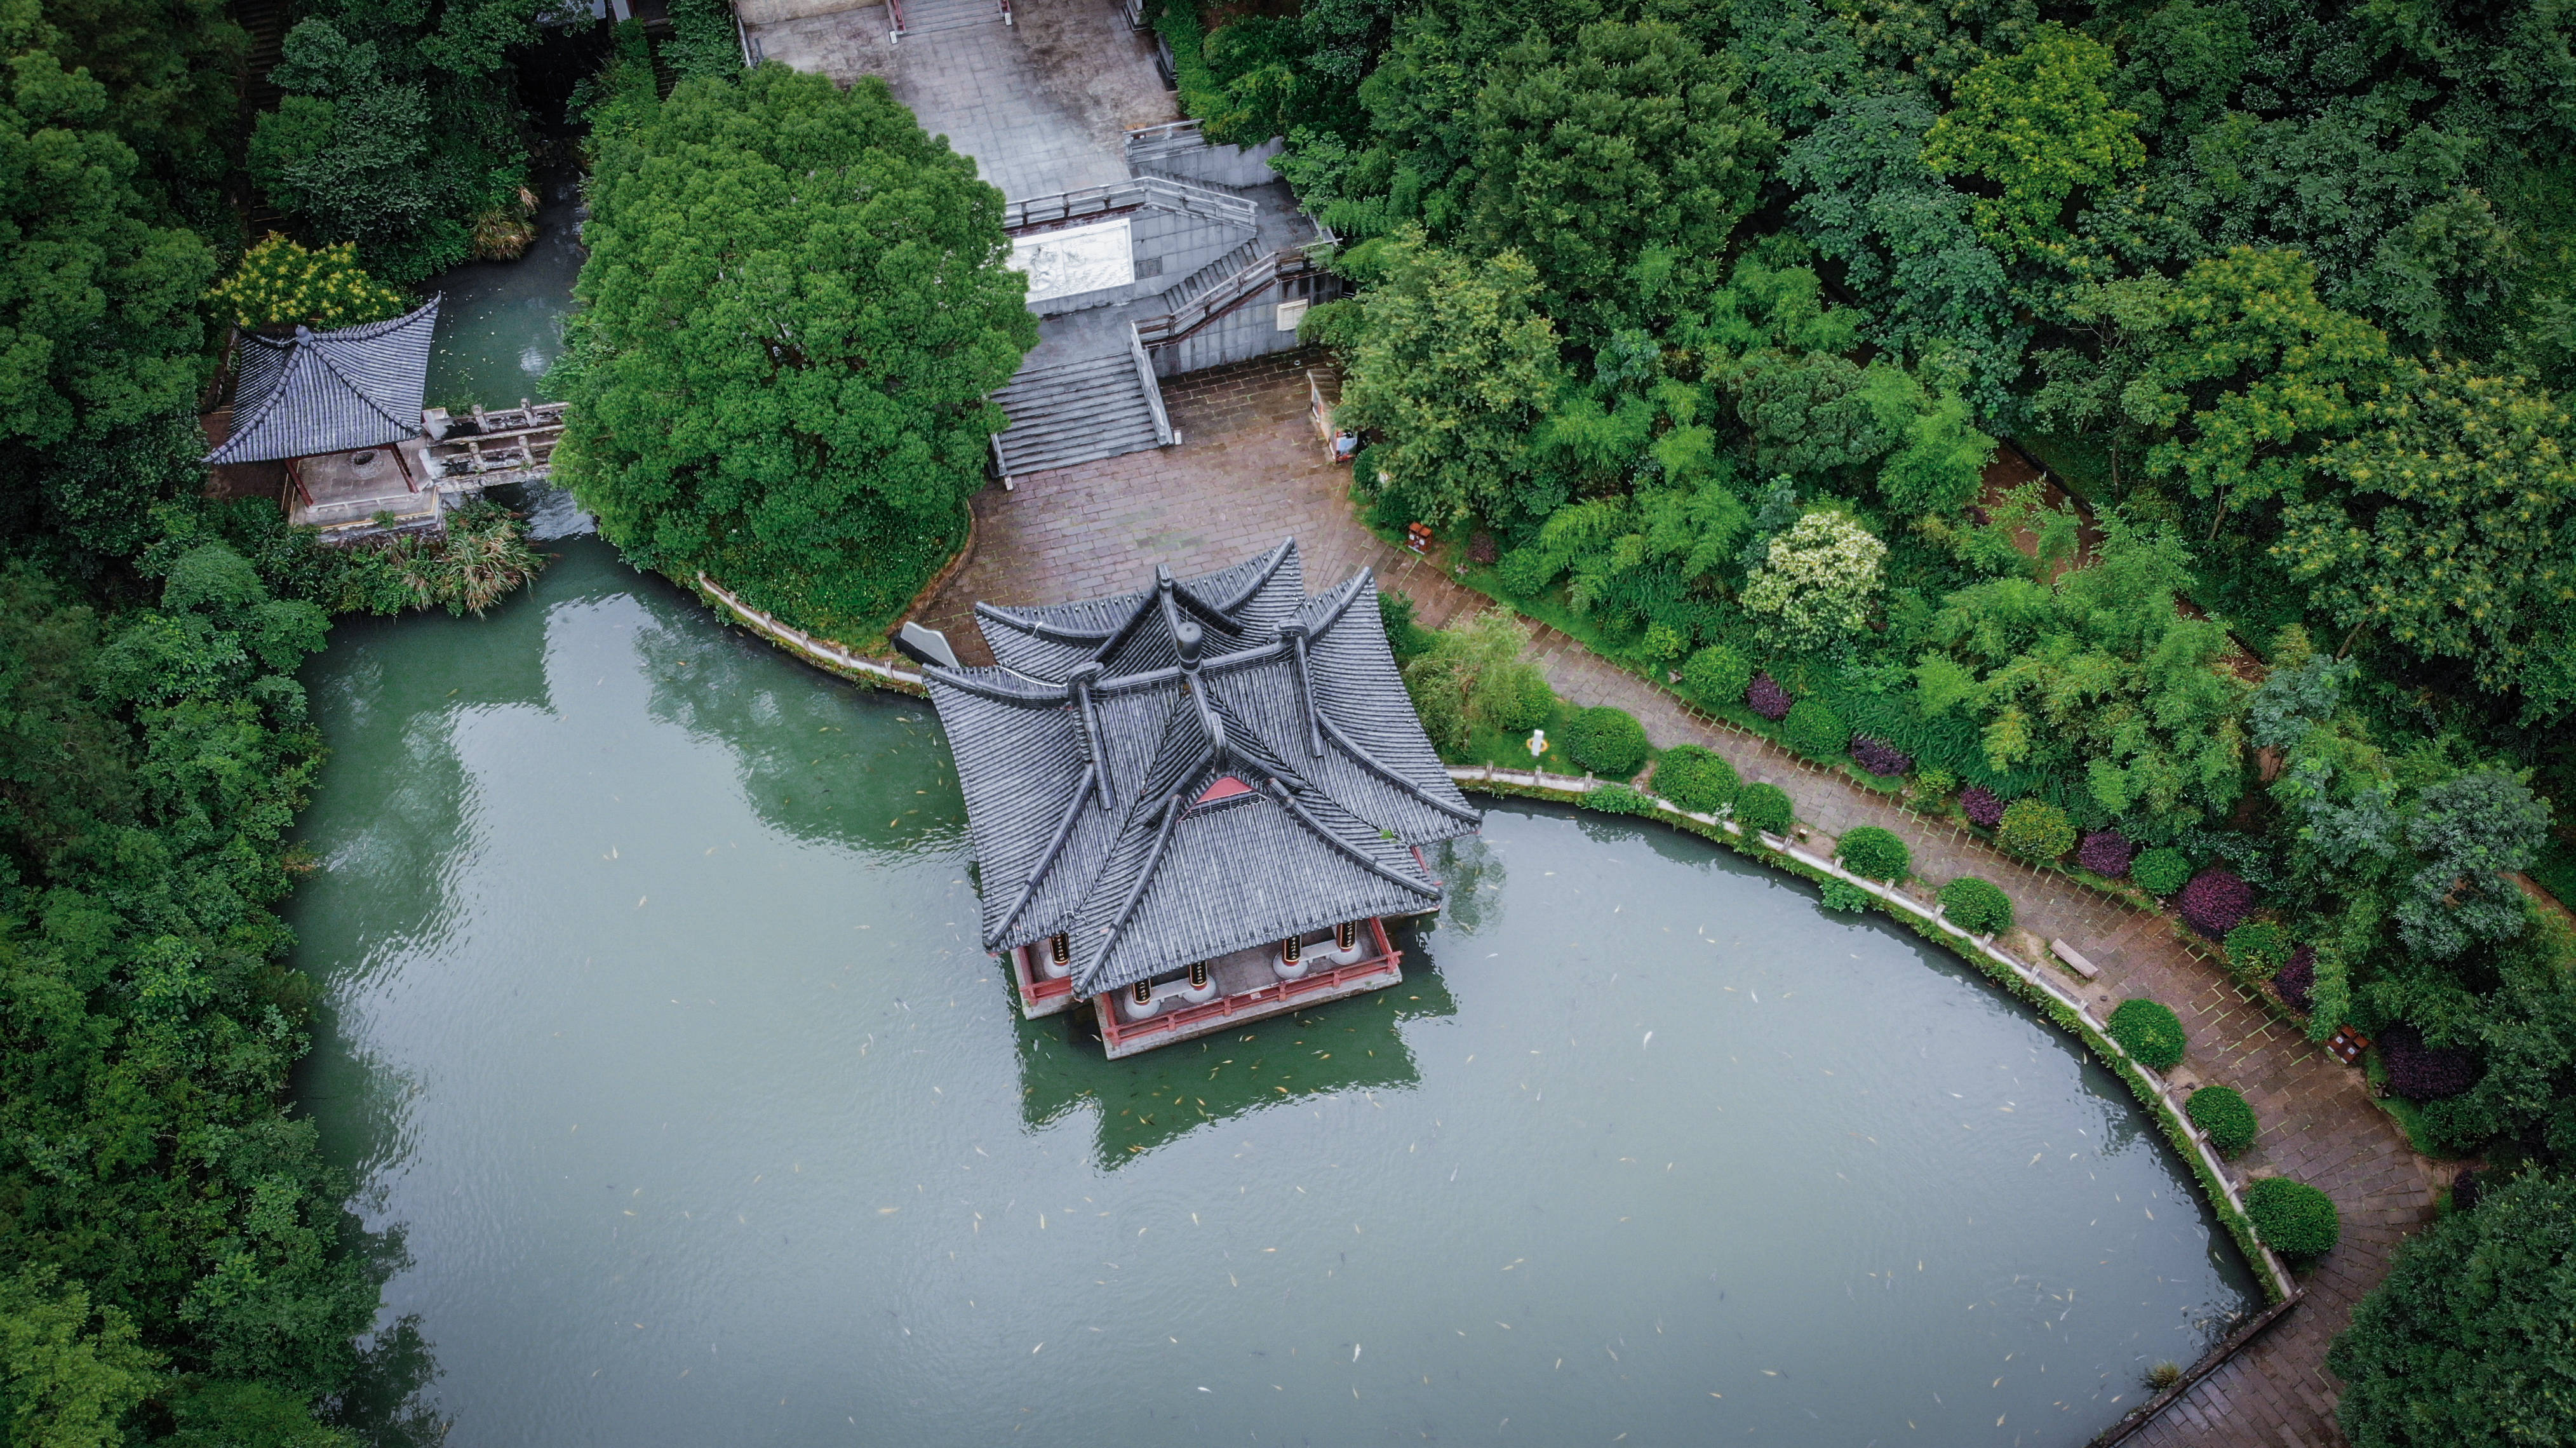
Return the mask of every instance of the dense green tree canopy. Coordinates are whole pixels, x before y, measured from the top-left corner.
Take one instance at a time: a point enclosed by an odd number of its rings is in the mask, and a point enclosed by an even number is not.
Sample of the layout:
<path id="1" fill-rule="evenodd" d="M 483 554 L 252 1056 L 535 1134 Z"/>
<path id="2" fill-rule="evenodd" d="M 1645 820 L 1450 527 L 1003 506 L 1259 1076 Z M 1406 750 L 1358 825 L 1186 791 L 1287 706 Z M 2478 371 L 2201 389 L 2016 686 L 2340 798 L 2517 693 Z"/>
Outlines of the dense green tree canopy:
<path id="1" fill-rule="evenodd" d="M 1007 268 L 1001 197 L 872 79 L 843 92 L 826 79 L 770 65 L 735 82 L 691 81 L 634 123 L 600 139 L 568 394 L 575 410 L 556 466 L 610 537 L 640 562 L 683 576 L 703 569 L 789 617 L 823 628 L 880 626 L 962 542 L 966 498 L 982 485 L 989 437 L 1003 420 L 983 398 L 1009 378 L 1036 337 L 1021 275 Z"/>
<path id="2" fill-rule="evenodd" d="M 133 149 L 108 126 L 109 92 L 89 75 L 69 69 L 48 49 L 57 37 L 25 0 L 0 8 L 0 37 L 11 57 L 0 100 L 0 201 L 7 225 L 0 233 L 0 441 L 36 448 L 95 441 L 164 413 L 188 409 L 202 372 L 196 352 L 206 333 L 197 305 L 216 268 L 213 252 L 195 233 L 151 221 L 149 204 L 133 185 L 137 162 Z"/>
<path id="3" fill-rule="evenodd" d="M 2518 380 L 2481 376 L 2459 362 L 2408 363 L 2362 399 L 2349 434 L 2321 450 L 2310 500 L 2285 510 L 2283 536 L 2273 547 L 2292 577 L 2309 586 L 2315 607 L 2346 628 L 2381 628 L 2388 642 L 2422 659 L 2457 661 L 2472 670 L 2479 685 L 2499 695 L 2520 694 L 2522 714 L 2532 723 L 2553 722 L 2576 709 L 2576 460 L 2569 457 L 2576 429 L 2563 405 Z"/>
<path id="4" fill-rule="evenodd" d="M 1712 261 L 1753 199 L 1777 137 L 1740 95 L 1740 68 L 1669 25 L 1604 23 L 1584 27 L 1569 47 L 1530 38 L 1498 56 L 1476 101 L 1477 160 L 1471 229 L 1480 252 L 1517 251 L 1533 263 L 1548 290 L 1543 308 L 1579 327 L 1602 334 L 1636 319 L 1627 272 L 1655 256 Z"/>
<path id="5" fill-rule="evenodd" d="M 2135 129 L 2142 118 L 2113 104 L 2106 88 L 2115 66 L 2111 48 L 2085 36 L 2047 25 L 2020 52 L 1987 60 L 1959 81 L 1946 111 L 1924 137 L 1922 159 L 1936 170 L 1980 176 L 2002 192 L 1974 205 L 1978 228 L 1990 244 L 2007 257 L 2038 253 L 2073 262 L 2061 216 L 2079 189 L 2103 186 L 2146 159 Z"/>
<path id="6" fill-rule="evenodd" d="M 2204 620 L 2181 616 L 2173 603 L 2189 579 L 2189 550 L 2170 530 L 2141 528 L 2108 517 L 2097 562 L 2063 573 L 2053 589 L 2016 577 L 1976 585 L 1949 595 L 1931 630 L 1943 650 L 1926 655 L 1915 668 L 1924 711 L 1936 715 L 1961 704 L 1984 716 L 1983 747 L 1997 769 L 2049 754 L 2080 771 L 2095 805 L 2108 816 L 2143 806 L 2154 815 L 2222 810 L 2241 789 L 2244 684 L 2214 666 L 2229 646 L 2224 631 Z"/>
<path id="7" fill-rule="evenodd" d="M 1374 281 L 1347 313 L 1318 322 L 1321 329 L 1353 336 L 1340 416 L 1348 425 L 1384 430 L 1394 441 L 1371 454 L 1393 484 L 1414 501 L 1418 516 L 1444 525 L 1473 516 L 1545 515 L 1564 496 L 1533 492 L 1522 440 L 1556 385 L 1557 338 L 1549 319 L 1534 309 L 1537 275 L 1525 259 L 1508 252 L 1483 263 L 1426 242 L 1419 231 L 1409 228 L 1371 244 L 1356 262 Z"/>
<path id="8" fill-rule="evenodd" d="M 226 178 L 229 143 L 238 101 L 235 73 L 248 56 L 249 38 L 218 0 L 48 0 L 41 6 L 46 22 L 59 33 L 51 49 L 67 69 L 86 71 L 107 93 L 104 123 L 139 154 L 138 183 L 169 207 L 200 218 L 213 212 L 213 194 Z"/>
<path id="9" fill-rule="evenodd" d="M 2327 1365 L 2348 1384 L 2337 1408 L 2340 1424 L 2356 1448 L 2483 1448 L 2561 1442 L 2576 1436 L 2576 1317 L 2567 1307 L 2576 1296 L 2576 1189 L 2561 1175 L 2534 1172 L 2487 1191 L 2476 1210 L 2449 1215 L 2399 1250 L 2390 1276 L 2355 1312 L 2351 1327 L 2330 1352 Z"/>
<path id="10" fill-rule="evenodd" d="M 2303 495 L 2318 451 L 2362 423 L 2362 403 L 2386 378 L 2392 360 L 2384 334 L 2364 320 L 2324 305 L 2315 295 L 2315 269 L 2296 253 L 2241 249 L 2194 265 L 2174 287 L 2153 289 L 2160 302 L 2144 368 L 2123 390 L 2123 403 L 2132 418 L 2165 433 L 2147 459 L 2148 468 L 2180 479 L 2194 497 L 2212 500 L 2221 515 Z"/>
<path id="11" fill-rule="evenodd" d="M 520 114 L 508 63 L 513 50 L 536 41 L 541 20 L 572 7 L 549 0 L 322 0 L 298 9 L 271 80 L 288 93 L 276 109 L 258 116 L 246 158 L 249 175 L 274 203 L 301 218 L 317 243 L 355 241 L 370 272 L 407 285 L 475 255 L 477 224 L 508 213 L 527 178 L 526 118 Z"/>

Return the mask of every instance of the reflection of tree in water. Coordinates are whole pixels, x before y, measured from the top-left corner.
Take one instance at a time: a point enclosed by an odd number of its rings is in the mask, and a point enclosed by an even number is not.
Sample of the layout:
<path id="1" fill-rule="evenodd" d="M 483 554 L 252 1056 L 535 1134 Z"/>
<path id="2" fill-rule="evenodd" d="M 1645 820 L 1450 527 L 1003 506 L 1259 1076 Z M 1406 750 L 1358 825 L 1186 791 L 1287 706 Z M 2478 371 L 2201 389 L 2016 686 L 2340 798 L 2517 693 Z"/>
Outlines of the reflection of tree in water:
<path id="1" fill-rule="evenodd" d="M 650 682 L 652 716 L 724 745 L 737 761 L 744 790 L 763 822 L 798 838 L 899 854 L 956 849 L 964 840 L 964 811 L 945 740 L 928 703 L 851 685 L 791 662 L 757 641 L 684 619 L 639 630 L 635 642 Z"/>
<path id="2" fill-rule="evenodd" d="M 1470 835 L 1442 841 L 1432 847 L 1429 857 L 1433 875 L 1442 882 L 1445 892 L 1441 915 L 1444 923 L 1470 935 L 1480 932 L 1489 910 L 1497 906 L 1506 882 L 1504 860 L 1478 836 Z"/>
<path id="3" fill-rule="evenodd" d="M 1392 988 L 1250 1023 L 1240 1028 L 1117 1061 L 1106 1060 L 1088 1004 L 1058 1016 L 1016 1022 L 1024 1123 L 1044 1127 L 1089 1104 L 1096 1110 L 1098 1161 L 1111 1169 L 1196 1130 L 1264 1107 L 1354 1091 L 1401 1089 L 1419 1083 L 1419 1067 L 1400 1033 L 1404 1021 L 1455 1015 L 1455 1002 L 1406 927 L 1391 925 L 1390 932 L 1405 955 L 1405 980 Z"/>
<path id="4" fill-rule="evenodd" d="M 325 1415 L 326 1421 L 349 1432 L 370 1448 L 436 1448 L 444 1442 L 454 1421 L 443 1414 L 427 1391 L 441 1374 L 429 1344 L 421 1335 L 417 1315 L 406 1315 L 360 1344 L 358 1376 Z"/>

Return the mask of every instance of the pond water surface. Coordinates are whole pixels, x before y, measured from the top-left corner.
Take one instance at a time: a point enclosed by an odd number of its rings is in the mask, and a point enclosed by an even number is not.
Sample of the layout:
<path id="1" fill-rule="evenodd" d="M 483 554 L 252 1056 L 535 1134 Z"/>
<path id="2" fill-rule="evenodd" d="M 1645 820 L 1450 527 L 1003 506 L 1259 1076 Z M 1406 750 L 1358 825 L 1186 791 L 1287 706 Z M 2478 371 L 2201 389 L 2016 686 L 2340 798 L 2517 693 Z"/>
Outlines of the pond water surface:
<path id="1" fill-rule="evenodd" d="M 441 1374 L 414 1404 L 452 1421 L 448 1444 L 1160 1444 L 1385 1442 L 2079 1444 L 2138 1400 L 2148 1364 L 2190 1360 L 2255 1296 L 2240 1261 L 2119 1087 L 2015 1003 L 1906 934 L 1820 909 L 1809 889 L 1657 828 L 1507 806 L 1440 862 L 1455 903 L 1406 941 L 1408 979 L 1397 989 L 1113 1065 L 1059 1019 L 1019 1021 L 998 965 L 978 948 L 961 806 L 927 707 L 824 679 L 726 629 L 592 540 L 575 538 L 535 588 L 486 619 L 346 622 L 307 675 L 333 754 L 303 828 L 325 866 L 294 898 L 300 958 L 329 999 L 302 1098 L 361 1185 L 355 1208 L 409 1251 L 386 1292 Z"/>
<path id="2" fill-rule="evenodd" d="M 541 175 L 532 185 L 540 197 L 536 239 L 521 258 L 508 262 L 471 263 L 448 270 L 426 285 L 443 295 L 425 387 L 426 403 L 461 414 L 476 403 L 492 410 L 547 396 L 540 379 L 563 351 L 565 321 L 573 309 L 572 289 L 584 254 L 578 244 L 579 179 L 568 172 Z"/>

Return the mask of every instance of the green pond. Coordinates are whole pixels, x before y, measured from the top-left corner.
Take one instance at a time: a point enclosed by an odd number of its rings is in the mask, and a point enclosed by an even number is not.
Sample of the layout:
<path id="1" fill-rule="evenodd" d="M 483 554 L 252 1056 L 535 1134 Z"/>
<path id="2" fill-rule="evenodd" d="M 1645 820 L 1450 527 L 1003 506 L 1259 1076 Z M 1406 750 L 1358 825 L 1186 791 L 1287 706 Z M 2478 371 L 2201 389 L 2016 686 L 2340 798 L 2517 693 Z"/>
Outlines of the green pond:
<path id="1" fill-rule="evenodd" d="M 2117 1083 L 2022 1007 L 1906 933 L 1821 909 L 1809 888 L 1662 829 L 1508 804 L 1439 861 L 1453 903 L 1401 940 L 1408 978 L 1398 988 L 1113 1065 L 1065 1017 L 1023 1022 L 977 938 L 967 838 L 941 735 L 925 704 L 824 678 L 720 626 L 690 600 L 576 536 L 535 588 L 486 618 L 345 622 L 306 675 L 333 753 L 302 829 L 321 866 L 293 899 L 299 962 L 323 982 L 327 1007 L 299 1087 L 387 1260 L 386 1380 L 360 1408 L 381 1439 L 483 1445 L 1370 1443 L 2079 1444 L 2140 1400 L 2151 1363 L 2190 1360 L 2258 1299 L 2242 1261 Z"/>
<path id="2" fill-rule="evenodd" d="M 514 262 L 468 263 L 438 275 L 425 288 L 442 296 L 425 385 L 425 402 L 463 414 L 476 403 L 490 409 L 518 406 L 521 400 L 547 397 L 541 378 L 563 352 L 565 323 L 573 309 L 572 290 L 584 254 L 578 243 L 579 182 L 573 174 L 556 172 L 540 176 L 533 184 L 541 200 L 533 219 L 538 234 L 525 254 Z"/>

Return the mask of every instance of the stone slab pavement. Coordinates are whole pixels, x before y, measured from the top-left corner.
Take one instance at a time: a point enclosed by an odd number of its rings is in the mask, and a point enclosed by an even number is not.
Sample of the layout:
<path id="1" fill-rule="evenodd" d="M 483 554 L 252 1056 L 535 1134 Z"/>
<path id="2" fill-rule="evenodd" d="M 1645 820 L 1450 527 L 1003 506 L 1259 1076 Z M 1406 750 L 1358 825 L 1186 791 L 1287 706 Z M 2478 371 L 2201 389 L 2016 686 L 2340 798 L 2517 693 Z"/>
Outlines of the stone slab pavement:
<path id="1" fill-rule="evenodd" d="M 1888 827 L 1909 842 L 1918 875 L 1935 884 L 1964 873 L 1989 878 L 2013 896 L 2020 922 L 2043 939 L 2065 938 L 2101 970 L 2088 987 L 2097 1018 L 2126 996 L 2148 996 L 2172 1006 L 2185 1021 L 2190 1050 L 2180 1072 L 2243 1090 L 2264 1124 L 2258 1146 L 2232 1165 L 2240 1179 L 2279 1173 L 2317 1185 L 2336 1200 L 2345 1226 L 2339 1247 L 2303 1275 L 2304 1302 L 2131 1442 L 2167 1448 L 2327 1448 L 2343 1441 L 2331 1418 L 2338 1387 L 2322 1366 L 2325 1350 L 2360 1296 L 2384 1276 L 2395 1244 L 2432 1216 L 2437 1168 L 2412 1153 L 2397 1125 L 2368 1099 L 2360 1071 L 2341 1065 L 2239 991 L 2209 949 L 2172 921 L 2006 857 L 1954 823 L 1929 820 L 1868 789 L 1688 707 L 1675 695 L 1594 655 L 1560 632 L 1537 628 L 1531 649 L 1560 695 L 1580 704 L 1614 704 L 1639 717 L 1657 746 L 1698 742 L 1727 756 L 1747 778 L 1781 784 L 1810 828 L 1831 836 L 1865 823 Z M 1183 573 L 1210 571 L 1297 536 L 1310 589 L 1322 589 L 1363 565 L 1416 601 L 1420 620 L 1433 627 L 1488 605 L 1432 562 L 1370 535 L 1349 506 L 1347 469 L 1331 464 L 1309 421 L 1305 368 L 1323 364 L 1314 353 L 1293 353 L 1171 380 L 1165 394 L 1185 445 L 1024 477 L 1013 492 L 991 487 L 976 499 L 977 553 L 920 615 L 924 623 L 947 630 L 970 661 L 988 661 L 970 604 L 1053 602 L 1142 587 L 1159 561 Z"/>
<path id="2" fill-rule="evenodd" d="M 1013 200 L 1126 180 L 1123 130 L 1178 118 L 1175 100 L 1160 84 L 1149 39 L 1128 28 L 1114 0 L 1015 0 L 1013 25 L 993 22 L 891 39 L 883 4 L 833 9 L 843 0 L 757 0 L 745 8 L 746 29 L 765 57 L 847 84 L 865 75 L 881 76 L 926 129 L 977 161 L 979 173 Z"/>

